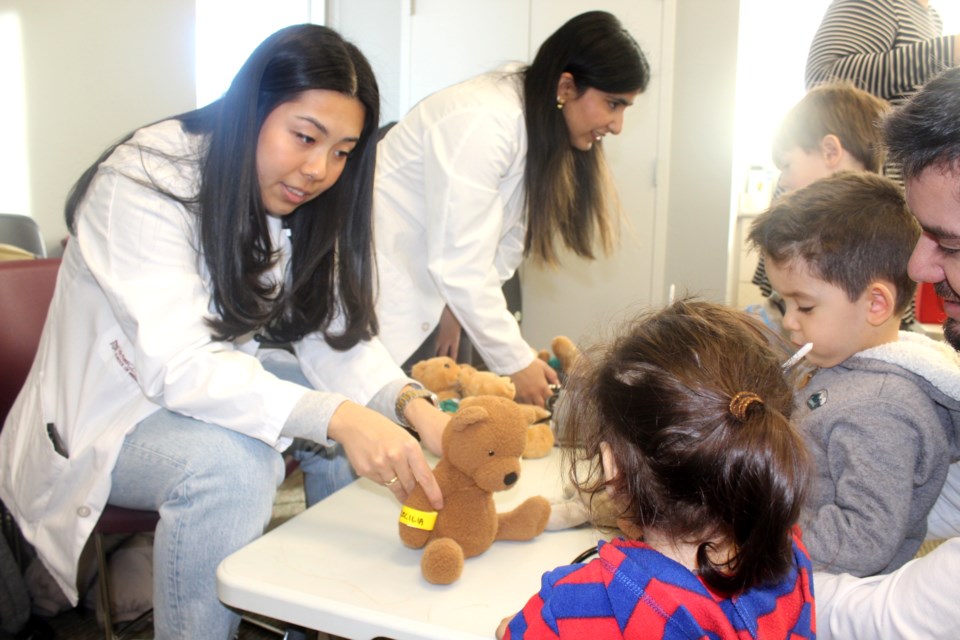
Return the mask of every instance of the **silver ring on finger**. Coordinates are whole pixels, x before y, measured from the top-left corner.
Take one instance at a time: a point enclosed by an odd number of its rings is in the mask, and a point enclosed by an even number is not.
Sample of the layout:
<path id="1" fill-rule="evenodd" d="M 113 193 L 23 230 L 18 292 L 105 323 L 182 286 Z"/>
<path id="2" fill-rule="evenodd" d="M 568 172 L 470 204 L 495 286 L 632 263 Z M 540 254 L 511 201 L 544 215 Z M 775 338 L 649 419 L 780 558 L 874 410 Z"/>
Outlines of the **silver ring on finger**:
<path id="1" fill-rule="evenodd" d="M 385 486 L 389 487 L 396 483 L 398 480 L 398 476 L 394 476 L 393 478 L 389 480 L 382 483 Z"/>

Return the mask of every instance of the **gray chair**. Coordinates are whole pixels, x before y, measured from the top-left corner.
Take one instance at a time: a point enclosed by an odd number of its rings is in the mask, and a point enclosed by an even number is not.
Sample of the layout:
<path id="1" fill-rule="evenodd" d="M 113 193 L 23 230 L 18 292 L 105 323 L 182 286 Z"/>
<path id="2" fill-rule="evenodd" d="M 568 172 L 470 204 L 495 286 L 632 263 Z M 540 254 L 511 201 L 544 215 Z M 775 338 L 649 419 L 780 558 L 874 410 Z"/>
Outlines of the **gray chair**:
<path id="1" fill-rule="evenodd" d="M 40 258 L 46 258 L 46 248 L 38 225 L 34 219 L 26 215 L 0 213 L 0 243 L 12 245 L 30 252 Z"/>

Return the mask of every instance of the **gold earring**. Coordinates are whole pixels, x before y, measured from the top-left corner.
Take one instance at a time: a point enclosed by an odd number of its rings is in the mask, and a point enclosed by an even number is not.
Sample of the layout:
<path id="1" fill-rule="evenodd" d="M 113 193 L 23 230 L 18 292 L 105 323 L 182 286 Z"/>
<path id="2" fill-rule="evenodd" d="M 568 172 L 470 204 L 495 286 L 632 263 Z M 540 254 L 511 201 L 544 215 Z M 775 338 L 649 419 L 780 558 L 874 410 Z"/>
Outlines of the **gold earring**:
<path id="1" fill-rule="evenodd" d="M 559 97 L 561 96 L 557 96 L 556 105 L 557 109 L 558 109 L 562 110 L 564 106 L 564 101 Z"/>

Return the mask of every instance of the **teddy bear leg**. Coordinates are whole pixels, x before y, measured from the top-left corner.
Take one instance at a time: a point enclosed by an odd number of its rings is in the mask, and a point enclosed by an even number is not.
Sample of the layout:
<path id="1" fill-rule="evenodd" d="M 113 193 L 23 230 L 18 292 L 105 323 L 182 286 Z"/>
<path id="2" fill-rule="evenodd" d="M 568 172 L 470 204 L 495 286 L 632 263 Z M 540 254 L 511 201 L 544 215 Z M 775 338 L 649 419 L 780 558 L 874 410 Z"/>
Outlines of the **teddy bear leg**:
<path id="1" fill-rule="evenodd" d="M 538 423 L 530 426 L 527 432 L 526 444 L 523 453 L 523 457 L 531 459 L 540 458 L 544 457 L 549 454 L 553 447 L 555 439 L 552 429 L 548 423 Z"/>
<path id="2" fill-rule="evenodd" d="M 541 496 L 535 496 L 528 499 L 512 511 L 506 513 L 498 514 L 498 521 L 497 540 L 529 540 L 538 535 L 545 529 L 550 513 L 551 507 L 547 499 Z"/>
<path id="3" fill-rule="evenodd" d="M 461 576 L 464 563 L 464 554 L 459 544 L 451 538 L 439 538 L 430 542 L 425 548 L 421 561 L 421 571 L 425 579 L 432 584 L 445 585 L 453 583 Z"/>

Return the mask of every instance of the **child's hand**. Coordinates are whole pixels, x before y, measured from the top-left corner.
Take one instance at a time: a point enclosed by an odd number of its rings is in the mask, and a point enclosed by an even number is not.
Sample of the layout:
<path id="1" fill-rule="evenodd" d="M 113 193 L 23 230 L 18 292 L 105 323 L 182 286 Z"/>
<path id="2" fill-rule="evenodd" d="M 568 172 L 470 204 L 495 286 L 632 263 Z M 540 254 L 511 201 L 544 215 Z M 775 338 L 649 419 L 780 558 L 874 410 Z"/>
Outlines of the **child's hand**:
<path id="1" fill-rule="evenodd" d="M 506 634 L 509 623 L 515 616 L 514 614 L 503 619 L 499 625 L 496 631 L 496 636 L 497 640 L 502 640 Z"/>

